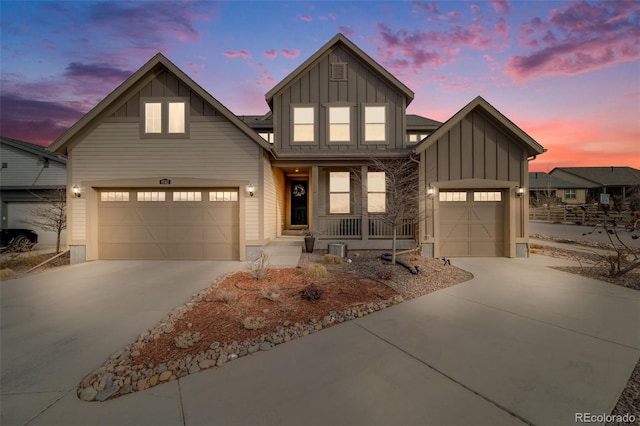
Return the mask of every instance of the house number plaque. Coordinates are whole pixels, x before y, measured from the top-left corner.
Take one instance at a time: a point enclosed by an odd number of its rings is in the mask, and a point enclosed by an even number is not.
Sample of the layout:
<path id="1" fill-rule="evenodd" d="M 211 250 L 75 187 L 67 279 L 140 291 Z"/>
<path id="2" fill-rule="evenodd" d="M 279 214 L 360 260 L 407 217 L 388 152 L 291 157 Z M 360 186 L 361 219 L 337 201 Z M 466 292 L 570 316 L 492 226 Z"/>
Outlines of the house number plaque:
<path id="1" fill-rule="evenodd" d="M 159 182 L 160 185 L 169 185 L 171 184 L 171 180 L 169 179 L 160 179 Z"/>

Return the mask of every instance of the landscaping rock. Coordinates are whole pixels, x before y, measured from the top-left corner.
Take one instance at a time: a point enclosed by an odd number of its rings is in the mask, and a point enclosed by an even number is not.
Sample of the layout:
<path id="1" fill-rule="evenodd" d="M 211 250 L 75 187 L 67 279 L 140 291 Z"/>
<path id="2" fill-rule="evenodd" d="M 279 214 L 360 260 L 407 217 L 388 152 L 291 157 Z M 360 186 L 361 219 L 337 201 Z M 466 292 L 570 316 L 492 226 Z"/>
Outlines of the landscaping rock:
<path id="1" fill-rule="evenodd" d="M 153 375 L 149 380 L 149 384 L 150 386 L 154 386 L 158 384 L 159 380 L 159 376 L 157 375 Z"/>
<path id="2" fill-rule="evenodd" d="M 259 349 L 262 351 L 267 351 L 271 349 L 272 347 L 271 343 L 267 342 L 263 342 L 265 343 L 260 344 Z"/>
<path id="3" fill-rule="evenodd" d="M 168 370 L 165 370 L 160 374 L 159 379 L 160 382 L 164 382 L 170 379 L 172 372 Z"/>
<path id="4" fill-rule="evenodd" d="M 117 392 L 119 391 L 120 387 L 114 384 L 105 389 L 101 392 L 100 392 L 95 396 L 95 400 L 99 401 L 101 402 L 106 400 Z"/>
<path id="5" fill-rule="evenodd" d="M 88 386 L 88 387 L 83 388 L 80 393 L 79 398 L 83 401 L 93 401 L 98 393 L 92 386 Z"/>

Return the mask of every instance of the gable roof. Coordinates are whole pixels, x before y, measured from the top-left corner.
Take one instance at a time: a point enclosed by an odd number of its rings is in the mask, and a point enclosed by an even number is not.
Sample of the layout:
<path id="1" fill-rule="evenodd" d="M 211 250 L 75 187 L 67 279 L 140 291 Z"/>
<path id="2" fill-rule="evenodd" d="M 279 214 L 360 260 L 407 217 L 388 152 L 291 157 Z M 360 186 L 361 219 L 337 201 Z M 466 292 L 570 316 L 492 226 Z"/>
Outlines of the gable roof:
<path id="1" fill-rule="evenodd" d="M 61 164 L 66 165 L 66 158 L 60 156 L 52 153 L 43 146 L 34 144 L 24 141 L 14 139 L 2 136 L 0 136 L 0 143 L 40 157 L 48 159 L 57 162 Z"/>
<path id="2" fill-rule="evenodd" d="M 494 107 L 479 95 L 477 97 L 455 114 L 434 132 L 420 142 L 414 149 L 414 153 L 419 153 L 425 150 L 446 133 L 455 125 L 474 109 L 479 108 L 486 112 L 506 128 L 526 145 L 528 155 L 538 155 L 547 151 L 526 133 L 507 118 Z"/>
<path id="3" fill-rule="evenodd" d="M 272 100 L 275 95 L 282 90 L 299 77 L 302 72 L 309 67 L 319 59 L 330 53 L 336 45 L 340 45 L 344 47 L 356 56 L 374 70 L 385 80 L 406 96 L 408 105 L 414 98 L 414 92 L 410 89 L 358 47 L 342 34 L 338 33 L 304 62 L 268 92 L 265 96 L 267 103 L 272 107 Z"/>
<path id="4" fill-rule="evenodd" d="M 148 75 L 152 73 L 159 67 L 163 67 L 172 73 L 192 90 L 200 96 L 216 110 L 258 144 L 271 153 L 271 146 L 228 109 L 169 60 L 162 53 L 158 53 L 121 84 L 50 145 L 49 150 L 53 152 L 66 153 L 66 148 L 73 139 L 88 126 L 95 124 L 105 115 L 110 106 L 124 95 Z"/>
<path id="5" fill-rule="evenodd" d="M 436 128 L 442 125 L 443 123 L 438 121 L 421 116 L 413 114 L 406 114 L 406 122 L 407 130 L 421 130 L 427 128 Z"/>
<path id="6" fill-rule="evenodd" d="M 609 167 L 565 167 L 555 168 L 549 173 L 552 174 L 557 170 L 591 181 L 601 186 L 611 186 L 640 185 L 640 170 L 629 167 L 619 167 L 611 166 Z"/>
<path id="7" fill-rule="evenodd" d="M 586 188 L 589 186 L 585 185 L 567 181 L 550 175 L 550 174 L 543 172 L 529 172 L 529 189 L 566 188 Z"/>

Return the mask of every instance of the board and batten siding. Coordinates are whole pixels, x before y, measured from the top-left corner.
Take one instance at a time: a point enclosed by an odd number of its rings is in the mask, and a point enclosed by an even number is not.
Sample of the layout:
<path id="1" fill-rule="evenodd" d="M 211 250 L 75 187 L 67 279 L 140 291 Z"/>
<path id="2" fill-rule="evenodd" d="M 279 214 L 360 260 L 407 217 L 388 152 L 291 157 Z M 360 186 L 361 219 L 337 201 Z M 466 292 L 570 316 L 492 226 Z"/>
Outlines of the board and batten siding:
<path id="1" fill-rule="evenodd" d="M 224 121 L 191 121 L 190 126 L 190 137 L 185 139 L 176 138 L 158 139 L 140 139 L 140 130 L 138 122 L 104 122 L 99 125 L 69 152 L 73 183 L 114 179 L 159 177 L 174 178 L 180 177 L 259 182 L 259 162 L 262 156 L 262 148 L 231 123 Z M 259 211 L 258 198 L 247 199 L 245 215 L 246 240 L 259 240 Z M 86 225 L 85 207 L 80 200 L 73 200 L 72 213 L 72 238 L 80 241 L 85 238 L 84 229 Z M 244 195 L 243 188 L 240 188 L 240 196 Z"/>
<path id="2" fill-rule="evenodd" d="M 403 94 L 393 87 L 363 62 L 344 48 L 339 46 L 309 66 L 298 79 L 275 95 L 273 101 L 273 108 L 275 143 L 279 152 L 286 153 L 338 152 L 355 151 L 373 152 L 386 149 L 404 148 L 406 100 Z M 292 105 L 312 105 L 316 107 L 317 129 L 316 133 L 318 137 L 315 143 L 293 143 L 291 134 L 292 126 Z M 387 105 L 387 143 L 364 143 L 363 126 L 364 114 L 363 105 Z M 352 141 L 348 143 L 328 143 L 328 108 L 331 104 L 338 106 L 351 106 Z M 330 79 L 331 65 L 335 63 L 347 63 L 347 78 L 344 82 Z"/>
<path id="3" fill-rule="evenodd" d="M 2 159 L 2 163 L 7 163 L 7 168 L 0 169 L 0 179 L 3 187 L 42 187 L 57 186 L 64 187 L 66 184 L 66 165 L 50 160 L 49 159 L 47 168 L 42 157 L 1 143 L 0 148 L 0 156 Z"/>

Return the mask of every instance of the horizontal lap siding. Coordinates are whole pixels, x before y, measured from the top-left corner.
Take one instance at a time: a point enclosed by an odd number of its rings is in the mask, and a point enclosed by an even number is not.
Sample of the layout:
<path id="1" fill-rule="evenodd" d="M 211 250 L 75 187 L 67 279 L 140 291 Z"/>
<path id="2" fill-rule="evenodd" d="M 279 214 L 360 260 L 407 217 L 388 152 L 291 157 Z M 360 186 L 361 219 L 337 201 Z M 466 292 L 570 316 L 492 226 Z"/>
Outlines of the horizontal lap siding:
<path id="1" fill-rule="evenodd" d="M 263 197 L 264 211 L 263 219 L 264 221 L 264 239 L 274 239 L 277 235 L 276 200 L 276 186 L 274 172 L 268 158 L 263 158 L 264 181 L 263 185 L 265 190 L 261 191 Z"/>
<path id="2" fill-rule="evenodd" d="M 0 150 L 0 156 L 3 163 L 7 163 L 7 168 L 0 169 L 0 179 L 3 187 L 20 186 L 66 186 L 66 167 L 62 164 L 49 159 L 49 167 L 46 167 L 42 157 L 2 144 Z"/>

